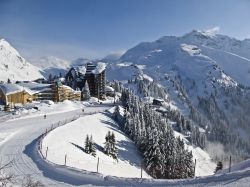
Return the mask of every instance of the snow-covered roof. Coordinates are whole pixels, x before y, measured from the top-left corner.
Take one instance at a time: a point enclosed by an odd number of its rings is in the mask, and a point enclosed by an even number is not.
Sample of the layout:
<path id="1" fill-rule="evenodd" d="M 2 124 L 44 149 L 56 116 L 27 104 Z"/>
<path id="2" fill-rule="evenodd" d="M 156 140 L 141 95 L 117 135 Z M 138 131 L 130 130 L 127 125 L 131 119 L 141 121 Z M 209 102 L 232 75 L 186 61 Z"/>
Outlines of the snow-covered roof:
<path id="1" fill-rule="evenodd" d="M 114 88 L 113 88 L 109 86 L 105 86 L 105 91 L 108 92 L 114 92 Z"/>
<path id="2" fill-rule="evenodd" d="M 161 98 L 155 98 L 153 99 L 159 102 L 163 102 L 165 101 Z"/>
<path id="3" fill-rule="evenodd" d="M 23 82 L 16 84 L 22 87 L 26 90 L 28 90 L 26 89 L 30 90 L 30 94 L 33 94 L 49 90 L 51 90 L 51 84 L 42 84 L 34 82 Z"/>
<path id="4" fill-rule="evenodd" d="M 106 64 L 102 62 L 98 62 L 96 68 L 93 70 L 92 71 L 93 74 L 98 74 L 102 73 L 105 69 L 106 68 Z"/>
<path id="5" fill-rule="evenodd" d="M 76 69 L 75 70 L 79 73 L 83 75 L 85 75 L 86 71 L 86 67 L 84 66 L 78 66 L 74 68 Z"/>
<path id="6" fill-rule="evenodd" d="M 25 88 L 21 86 L 16 84 L 12 84 L 4 83 L 5 84 L 0 84 L 0 88 L 3 92 L 5 95 L 9 95 L 17 93 L 24 91 L 25 91 L 30 94 L 33 94 L 31 90 L 27 88 Z"/>

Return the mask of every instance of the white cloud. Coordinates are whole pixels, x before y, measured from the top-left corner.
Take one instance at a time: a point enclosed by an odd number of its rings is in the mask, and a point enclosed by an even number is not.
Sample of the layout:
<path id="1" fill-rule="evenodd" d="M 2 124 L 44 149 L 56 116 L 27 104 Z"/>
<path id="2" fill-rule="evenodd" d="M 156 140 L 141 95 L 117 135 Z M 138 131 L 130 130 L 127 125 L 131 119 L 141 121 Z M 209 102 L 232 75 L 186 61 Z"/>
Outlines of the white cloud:
<path id="1" fill-rule="evenodd" d="M 221 27 L 218 26 L 205 30 L 206 33 L 213 35 L 218 34 L 220 32 L 220 28 Z"/>

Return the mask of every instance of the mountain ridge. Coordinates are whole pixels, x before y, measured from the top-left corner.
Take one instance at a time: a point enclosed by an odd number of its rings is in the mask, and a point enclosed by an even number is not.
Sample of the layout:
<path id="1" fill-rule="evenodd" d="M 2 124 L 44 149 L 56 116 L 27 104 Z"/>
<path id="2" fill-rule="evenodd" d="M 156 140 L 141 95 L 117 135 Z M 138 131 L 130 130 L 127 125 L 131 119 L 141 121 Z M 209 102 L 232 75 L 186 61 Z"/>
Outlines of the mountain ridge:
<path id="1" fill-rule="evenodd" d="M 43 78 L 43 75 L 41 74 L 42 70 L 31 64 L 22 57 L 17 50 L 10 45 L 5 39 L 0 39 L 0 81 L 6 82 L 9 80 L 13 82 L 18 80 L 21 81 L 34 80 L 39 78 Z"/>

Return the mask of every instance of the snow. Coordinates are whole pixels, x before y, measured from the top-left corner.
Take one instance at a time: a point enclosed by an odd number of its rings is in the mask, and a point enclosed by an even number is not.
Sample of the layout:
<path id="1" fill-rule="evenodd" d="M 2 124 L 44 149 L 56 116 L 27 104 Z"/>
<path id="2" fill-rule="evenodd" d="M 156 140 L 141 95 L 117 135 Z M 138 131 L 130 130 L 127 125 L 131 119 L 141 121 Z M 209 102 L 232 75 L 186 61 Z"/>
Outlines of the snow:
<path id="1" fill-rule="evenodd" d="M 21 82 L 16 85 L 22 86 L 24 89 L 28 89 L 32 91 L 32 93 L 37 93 L 49 90 L 51 90 L 51 84 L 42 84 L 34 82 Z"/>
<path id="2" fill-rule="evenodd" d="M 4 84 L 0 84 L 0 88 L 6 96 L 7 95 L 8 95 L 24 91 L 24 88 L 20 86 L 15 84 L 13 84 L 9 83 L 11 84 L 5 83 Z"/>
<path id="3" fill-rule="evenodd" d="M 235 172 L 245 170 L 249 170 L 250 166 L 250 159 L 248 159 L 246 160 L 241 162 L 234 165 L 232 165 L 231 170 L 231 172 Z M 229 169 L 230 168 L 225 168 L 227 169 L 219 170 L 218 172 L 219 174 L 224 173 L 228 173 Z"/>
<path id="4" fill-rule="evenodd" d="M 105 86 L 105 92 L 114 92 L 114 88 L 113 88 L 109 86 Z"/>
<path id="5" fill-rule="evenodd" d="M 201 51 L 197 46 L 193 45 L 181 44 L 181 46 L 182 50 L 186 52 L 190 55 L 192 56 L 197 55 L 198 55 L 202 52 Z"/>
<path id="6" fill-rule="evenodd" d="M 122 63 L 118 63 L 117 66 L 122 67 L 127 67 L 132 65 L 134 63 L 128 62 L 124 62 Z"/>
<path id="7" fill-rule="evenodd" d="M 77 66 L 76 68 L 77 72 L 78 72 L 83 75 L 85 75 L 86 71 L 86 67 L 84 66 Z"/>
<path id="8" fill-rule="evenodd" d="M 0 84 L 0 88 L 3 92 L 4 94 L 8 95 L 25 91 L 31 95 L 33 95 L 33 94 L 48 90 L 51 90 L 50 85 L 51 84 L 41 84 L 34 82 L 23 82 L 21 83 L 16 84 L 8 83 L 4 83 Z"/>
<path id="9" fill-rule="evenodd" d="M 192 151 L 194 161 L 196 158 L 196 165 L 195 176 L 202 176 L 213 175 L 214 173 L 215 167 L 216 169 L 216 164 L 212 161 L 208 153 L 200 148 L 201 147 L 195 147 L 197 146 L 190 145 L 189 141 L 185 138 L 185 136 L 178 132 L 174 131 L 175 137 L 179 137 L 183 140 L 185 144 L 185 148 L 186 148 L 190 151 Z"/>
<path id="10" fill-rule="evenodd" d="M 100 159 L 99 172 L 105 175 L 109 175 L 121 177 L 140 177 L 141 173 L 140 168 L 140 164 L 142 159 L 139 155 L 137 150 L 133 142 L 128 138 L 120 131 L 118 125 L 106 114 L 101 113 L 83 117 L 64 126 L 58 128 L 50 132 L 43 140 L 42 146 L 43 148 L 42 152 L 45 157 L 46 148 L 48 147 L 50 151 L 47 159 L 51 162 L 61 165 L 65 164 L 64 163 L 64 157 L 67 153 L 67 166 L 86 170 L 92 172 L 96 172 L 97 158 L 98 156 Z M 109 130 L 114 132 L 116 139 L 119 152 L 118 153 L 118 161 L 117 161 L 103 153 L 103 149 L 105 140 L 105 136 Z M 94 140 L 97 145 L 97 157 L 94 157 L 81 150 L 84 148 L 84 141 L 87 134 L 92 135 Z M 144 171 L 142 176 L 145 178 L 150 178 Z"/>
<path id="11" fill-rule="evenodd" d="M 149 76 L 145 74 L 141 75 L 143 76 L 143 78 L 151 82 L 153 82 L 153 79 Z"/>
<path id="12" fill-rule="evenodd" d="M 92 71 L 93 74 L 99 74 L 105 70 L 106 66 L 107 65 L 103 62 L 98 62 L 96 68 L 93 70 Z"/>
<path id="13" fill-rule="evenodd" d="M 29 63 L 21 56 L 20 55 L 17 50 L 14 49 L 6 40 L 2 39 L 0 39 L 0 81 L 2 81 L 7 82 L 8 78 L 13 82 L 18 80 L 21 81 L 30 80 L 34 80 L 39 78 L 43 78 L 43 76 L 41 73 L 41 69 L 38 68 Z"/>
<path id="14" fill-rule="evenodd" d="M 0 145 L 1 159 L 1 163 L 5 163 L 12 161 L 11 167 L 7 168 L 6 172 L 13 173 L 17 178 L 17 186 L 22 183 L 23 176 L 31 175 L 33 179 L 41 181 L 46 186 L 125 186 L 188 186 L 227 186 L 232 187 L 237 186 L 244 187 L 248 187 L 250 182 L 250 172 L 249 161 L 243 162 L 244 170 L 240 170 L 242 167 L 235 170 L 231 173 L 226 173 L 203 177 L 197 177 L 193 179 L 177 180 L 167 180 L 161 179 L 157 180 L 153 179 L 128 178 L 124 178 L 109 176 L 105 177 L 95 172 L 89 172 L 81 170 L 78 170 L 60 165 L 56 165 L 52 163 L 46 162 L 42 159 L 37 151 L 37 138 L 54 124 L 56 124 L 60 121 L 66 121 L 83 113 L 80 108 L 72 110 L 66 105 L 70 102 L 66 102 L 56 109 L 64 108 L 64 111 L 57 113 L 53 113 L 47 114 L 47 120 L 43 119 L 43 116 L 32 116 L 28 118 L 21 118 L 14 120 L 3 122 L 0 125 L 0 137 L 1 141 Z M 89 115 L 90 113 L 103 111 L 110 107 L 102 105 L 97 105 L 85 108 L 85 115 Z M 51 107 L 46 106 L 45 111 Z M 84 139 L 83 137 L 80 142 L 83 143 Z M 63 128 L 63 126 L 58 128 L 58 129 Z M 88 123 L 85 120 L 84 123 Z M 61 142 L 57 142 L 59 145 Z"/>
<path id="15" fill-rule="evenodd" d="M 64 59 L 54 56 L 42 56 L 44 57 L 34 58 L 29 58 L 30 63 L 38 67 L 43 70 L 42 73 L 46 78 L 49 78 L 50 75 L 57 75 L 59 76 L 60 74 L 65 75 L 69 69 L 70 69 L 73 64 L 74 63 L 69 61 L 65 59 Z"/>

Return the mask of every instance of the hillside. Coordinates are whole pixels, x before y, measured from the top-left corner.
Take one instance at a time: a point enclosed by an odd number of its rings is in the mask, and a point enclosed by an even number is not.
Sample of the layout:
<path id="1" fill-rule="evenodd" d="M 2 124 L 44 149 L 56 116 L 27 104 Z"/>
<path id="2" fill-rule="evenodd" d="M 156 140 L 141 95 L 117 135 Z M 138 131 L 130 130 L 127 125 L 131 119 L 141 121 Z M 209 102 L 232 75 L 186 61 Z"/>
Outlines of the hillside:
<path id="1" fill-rule="evenodd" d="M 60 73 L 64 75 L 70 67 L 70 62 L 64 59 L 61 59 L 57 57 L 51 56 L 45 56 L 47 57 L 43 57 L 35 59 L 30 59 L 31 63 L 36 66 L 43 70 L 42 74 L 43 74 L 44 77 L 48 78 L 50 74 L 55 75 L 59 75 Z"/>
<path id="2" fill-rule="evenodd" d="M 243 40 L 241 41 L 227 36 L 221 35 L 212 35 L 205 32 L 195 30 L 185 35 L 180 37 L 170 36 L 166 36 L 159 39 L 153 42 L 144 42 L 139 44 L 133 48 L 129 50 L 120 58 L 122 61 L 133 62 L 137 64 L 154 65 L 152 64 L 165 65 L 176 64 L 178 65 L 180 61 L 187 61 L 180 56 L 184 56 L 180 52 L 183 51 L 183 45 L 193 45 L 195 53 L 194 52 L 192 56 L 190 53 L 191 59 L 189 60 L 196 60 L 198 55 L 200 54 L 207 57 L 207 59 L 221 67 L 225 72 L 239 83 L 249 86 L 250 84 L 250 42 L 247 40 Z M 184 49 L 184 51 L 188 51 Z"/>
<path id="3" fill-rule="evenodd" d="M 6 40 L 2 39 L 0 39 L 0 81 L 4 81 L 5 82 L 9 79 L 12 81 L 17 81 L 17 80 L 21 81 L 34 80 L 40 78 L 44 77 L 41 73 L 42 71 L 28 62 L 21 56 L 20 55 L 17 50 L 12 47 Z"/>
<path id="4" fill-rule="evenodd" d="M 48 155 L 48 160 L 52 162 L 60 165 L 64 163 L 64 157 L 67 153 L 67 166 L 85 170 L 92 172 L 96 172 L 97 160 L 99 156 L 99 172 L 104 175 L 109 175 L 121 177 L 135 177 L 139 178 L 141 174 L 140 167 L 141 161 L 142 159 L 139 152 L 134 144 L 123 132 L 119 130 L 119 126 L 106 114 L 102 113 L 99 113 L 87 116 L 86 116 L 79 119 L 64 126 L 58 128 L 54 130 L 47 135 L 43 141 L 43 154 L 45 154 L 45 148 L 49 146 L 50 152 Z M 103 153 L 103 149 L 105 140 L 105 136 L 108 131 L 113 131 L 115 135 L 117 143 L 118 151 L 118 159 L 117 161 Z M 87 134 L 92 136 L 97 148 L 96 152 L 97 156 L 95 157 L 88 154 L 84 152 L 84 142 Z M 149 176 L 143 170 L 143 178 L 152 178 Z"/>
<path id="5" fill-rule="evenodd" d="M 196 132 L 195 128 L 200 128 L 199 134 L 205 134 L 208 141 L 215 143 L 222 143 L 226 152 L 233 154 L 240 160 L 249 156 L 249 137 L 250 129 L 248 124 L 250 108 L 246 103 L 250 103 L 250 92 L 248 87 L 250 84 L 250 68 L 249 57 L 250 46 L 247 40 L 240 41 L 227 36 L 210 34 L 202 31 L 193 31 L 181 37 L 171 36 L 166 36 L 152 42 L 143 42 L 130 49 L 115 63 L 110 63 L 107 74 L 109 80 L 130 81 L 125 85 L 132 89 L 141 97 L 160 97 L 165 99 L 167 110 L 177 110 L 188 121 L 190 121 L 192 128 L 192 134 Z M 174 120 L 180 120 L 178 115 L 174 117 L 168 116 Z M 198 143 L 197 145 L 207 147 Z M 225 157 L 229 156 L 226 153 Z"/>

